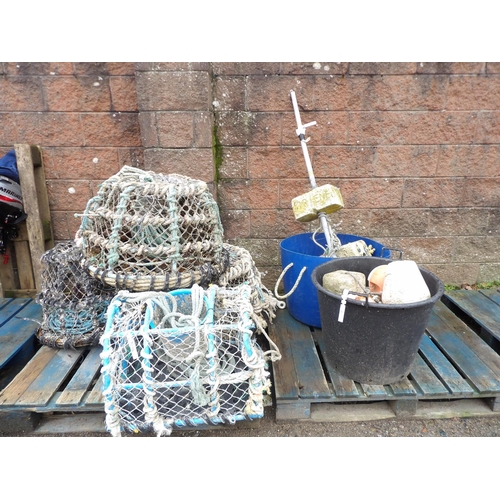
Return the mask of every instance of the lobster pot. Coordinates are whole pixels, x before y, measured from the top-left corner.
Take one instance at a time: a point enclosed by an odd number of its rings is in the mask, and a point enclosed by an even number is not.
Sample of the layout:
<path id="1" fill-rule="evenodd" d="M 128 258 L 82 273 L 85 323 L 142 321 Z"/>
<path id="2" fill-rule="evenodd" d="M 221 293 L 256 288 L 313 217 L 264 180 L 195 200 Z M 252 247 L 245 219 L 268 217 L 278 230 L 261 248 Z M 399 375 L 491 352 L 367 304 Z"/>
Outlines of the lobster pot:
<path id="1" fill-rule="evenodd" d="M 43 254 L 41 259 L 42 267 L 42 288 L 35 301 L 42 306 L 42 323 L 37 335 L 41 343 L 53 347 L 77 347 L 96 344 L 104 329 L 105 323 L 105 313 L 110 302 L 116 291 L 91 277 L 81 264 L 82 258 L 81 250 L 71 242 L 62 242 Z"/>
<path id="2" fill-rule="evenodd" d="M 263 284 L 261 278 L 261 274 L 257 268 L 249 251 L 240 247 L 224 243 L 224 247 L 227 251 L 229 256 L 229 264 L 226 270 L 220 277 L 217 283 L 219 286 L 232 288 L 242 284 L 246 284 L 250 286 L 250 301 L 255 315 L 253 319 L 259 323 L 261 329 L 265 329 L 276 316 L 275 312 L 280 303 L 272 293 Z"/>
<path id="3" fill-rule="evenodd" d="M 82 250 L 89 273 L 106 284 L 115 288 L 137 292 L 146 291 L 166 291 L 183 288 L 189 288 L 194 284 L 207 285 L 214 282 L 227 267 L 228 257 L 223 248 L 223 230 L 219 215 L 218 207 L 205 182 L 176 174 L 164 175 L 125 166 L 118 173 L 102 183 L 96 196 L 89 200 L 76 238 Z"/>
<path id="4" fill-rule="evenodd" d="M 214 285 L 205 290 L 196 284 L 189 289 L 180 289 L 169 292 L 119 292 L 109 306 L 106 329 L 100 341 L 103 347 L 102 357 L 103 393 L 105 401 L 106 427 L 112 436 L 119 436 L 124 432 L 154 432 L 158 435 L 169 435 L 175 427 L 233 423 L 239 420 L 262 418 L 264 394 L 270 390 L 269 372 L 265 368 L 265 355 L 255 340 L 253 332 L 254 325 L 251 320 L 250 288 L 246 284 L 229 290 Z"/>

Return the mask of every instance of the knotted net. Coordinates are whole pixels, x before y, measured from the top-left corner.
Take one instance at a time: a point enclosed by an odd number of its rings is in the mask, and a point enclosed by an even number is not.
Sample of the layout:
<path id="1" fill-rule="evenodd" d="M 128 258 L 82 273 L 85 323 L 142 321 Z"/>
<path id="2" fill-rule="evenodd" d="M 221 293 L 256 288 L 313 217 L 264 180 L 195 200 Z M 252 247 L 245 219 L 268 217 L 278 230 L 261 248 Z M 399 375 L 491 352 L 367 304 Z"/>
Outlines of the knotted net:
<path id="1" fill-rule="evenodd" d="M 228 256 L 223 247 L 223 230 L 219 215 L 218 207 L 205 182 L 176 174 L 164 175 L 125 166 L 118 173 L 102 183 L 96 196 L 90 199 L 83 215 L 77 238 L 90 274 L 109 286 L 130 291 L 166 291 L 182 288 L 189 288 L 194 284 L 207 285 L 214 282 L 225 270 L 228 264 Z"/>
<path id="2" fill-rule="evenodd" d="M 78 347 L 97 344 L 99 336 L 104 330 L 106 310 L 114 294 L 115 290 L 92 278 L 86 270 L 81 265 L 82 255 L 80 249 L 75 246 L 73 242 L 61 242 L 43 254 L 41 259 L 42 267 L 42 288 L 35 301 L 42 306 L 42 322 L 37 334 L 41 343 L 53 347 Z"/>
<path id="3" fill-rule="evenodd" d="M 229 289 L 212 285 L 207 290 L 195 284 L 189 289 L 181 289 L 168 292 L 136 292 L 120 291 L 109 305 L 107 327 L 101 338 L 102 354 L 103 394 L 105 398 L 106 427 L 113 436 L 120 436 L 122 432 L 154 431 L 158 436 L 169 435 L 174 427 L 221 424 L 263 417 L 263 395 L 271 390 L 267 361 L 273 354 L 264 352 L 256 341 L 250 299 L 251 288 L 245 284 Z"/>

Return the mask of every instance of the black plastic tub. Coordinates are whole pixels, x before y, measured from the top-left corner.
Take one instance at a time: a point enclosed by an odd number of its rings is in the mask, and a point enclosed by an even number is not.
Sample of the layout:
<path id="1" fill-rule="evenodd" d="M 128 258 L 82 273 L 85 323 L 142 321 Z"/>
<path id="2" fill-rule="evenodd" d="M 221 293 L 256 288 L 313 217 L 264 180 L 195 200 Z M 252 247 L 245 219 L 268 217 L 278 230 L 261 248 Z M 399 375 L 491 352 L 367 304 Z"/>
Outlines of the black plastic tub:
<path id="1" fill-rule="evenodd" d="M 379 304 L 347 298 L 345 308 L 343 322 L 338 322 L 342 297 L 327 290 L 322 286 L 323 276 L 327 273 L 339 270 L 362 272 L 366 276 L 377 266 L 390 263 L 390 259 L 371 257 L 351 257 L 331 260 L 315 268 L 311 277 L 314 285 L 317 290 L 324 341 L 323 355 L 336 371 L 344 377 L 360 383 L 382 385 L 396 383 L 408 375 L 416 355 L 434 304 L 441 298 L 444 292 L 443 283 L 432 273 L 420 267 L 419 268 L 432 296 L 424 301 L 407 304 Z"/>

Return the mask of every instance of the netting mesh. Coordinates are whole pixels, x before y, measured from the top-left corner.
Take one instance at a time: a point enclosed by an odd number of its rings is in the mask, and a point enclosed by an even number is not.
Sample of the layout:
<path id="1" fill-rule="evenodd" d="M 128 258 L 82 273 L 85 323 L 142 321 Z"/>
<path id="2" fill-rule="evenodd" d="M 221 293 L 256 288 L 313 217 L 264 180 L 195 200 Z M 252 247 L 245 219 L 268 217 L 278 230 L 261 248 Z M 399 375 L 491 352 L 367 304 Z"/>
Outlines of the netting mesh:
<path id="1" fill-rule="evenodd" d="M 44 253 L 41 259 L 42 267 L 42 288 L 35 301 L 42 306 L 42 322 L 37 334 L 41 343 L 53 347 L 77 347 L 97 344 L 100 335 L 104 330 L 106 310 L 116 291 L 93 279 L 81 265 L 82 255 L 80 249 L 75 246 L 73 242 L 64 242 L 58 244 L 52 249 Z"/>
<path id="2" fill-rule="evenodd" d="M 97 195 L 88 202 L 77 237 L 91 275 L 116 288 L 139 292 L 144 291 L 165 291 L 182 288 L 188 288 L 195 284 L 207 285 L 214 282 L 227 268 L 228 256 L 223 247 L 223 230 L 217 205 L 206 184 L 202 181 L 175 174 L 165 175 L 125 166 L 118 173 L 102 183 Z"/>
<path id="3" fill-rule="evenodd" d="M 273 355 L 273 351 L 263 352 L 254 335 L 253 309 L 250 301 L 251 289 L 249 285 L 244 284 L 229 288 L 221 288 L 215 285 L 205 289 L 199 286 L 168 292 L 136 292 L 120 291 L 110 304 L 106 329 L 101 339 L 106 421 L 106 425 L 111 435 L 118 436 L 124 431 L 133 432 L 153 430 L 159 435 L 169 435 L 174 427 L 208 424 L 232 423 L 238 420 L 263 417 L 263 396 L 270 389 L 269 373 L 266 368 L 266 360 Z"/>

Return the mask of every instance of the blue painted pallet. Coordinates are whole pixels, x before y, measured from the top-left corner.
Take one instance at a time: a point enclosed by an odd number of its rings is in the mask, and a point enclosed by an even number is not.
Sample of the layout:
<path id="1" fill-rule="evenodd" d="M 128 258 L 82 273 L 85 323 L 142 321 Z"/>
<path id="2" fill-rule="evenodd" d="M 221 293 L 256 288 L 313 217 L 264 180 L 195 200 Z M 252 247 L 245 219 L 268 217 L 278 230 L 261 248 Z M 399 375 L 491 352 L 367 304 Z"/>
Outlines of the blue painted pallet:
<path id="1" fill-rule="evenodd" d="M 483 399 L 494 412 L 500 410 L 500 356 L 490 345 L 460 319 L 442 302 L 438 302 L 434 307 L 416 358 L 408 376 L 397 384 L 383 385 L 373 385 L 361 384 L 345 378 L 335 370 L 321 354 L 324 340 L 322 330 L 310 327 L 297 321 L 285 310 L 279 312 L 270 333 L 282 353 L 282 359 L 273 365 L 273 373 L 277 420 L 311 419 L 311 411 L 318 403 L 331 405 L 334 409 L 351 403 L 387 402 L 396 416 L 407 417 L 416 414 L 419 402 L 437 402 L 467 399 Z M 482 322 L 487 324 L 487 315 L 483 315 Z M 490 299 L 482 295 L 479 301 Z"/>

